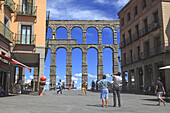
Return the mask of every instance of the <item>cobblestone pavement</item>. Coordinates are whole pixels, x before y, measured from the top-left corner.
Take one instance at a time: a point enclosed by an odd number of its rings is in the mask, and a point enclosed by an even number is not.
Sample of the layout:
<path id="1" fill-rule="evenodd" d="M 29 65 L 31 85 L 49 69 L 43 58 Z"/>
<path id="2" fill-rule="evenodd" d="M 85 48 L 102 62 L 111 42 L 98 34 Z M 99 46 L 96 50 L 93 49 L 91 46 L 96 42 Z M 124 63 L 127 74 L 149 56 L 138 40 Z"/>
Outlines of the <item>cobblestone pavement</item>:
<path id="1" fill-rule="evenodd" d="M 81 95 L 81 91 L 75 90 L 65 90 L 64 89 L 63 94 L 57 94 L 56 91 L 52 91 L 44 92 L 44 96 L 40 97 L 36 93 L 24 94 L 12 96 L 4 97 L 0 97 L 0 113 L 169 113 L 170 111 L 170 104 L 168 101 L 164 107 L 162 103 L 161 106 L 155 106 L 157 105 L 157 101 L 156 96 L 143 95 L 127 94 L 121 94 L 122 107 L 112 107 L 113 104 L 112 99 L 112 95 L 110 92 L 109 97 L 109 106 L 108 108 L 104 107 L 105 108 L 101 107 L 100 93 L 98 92 L 92 92 L 88 91 L 87 94 L 89 95 L 83 96 Z"/>

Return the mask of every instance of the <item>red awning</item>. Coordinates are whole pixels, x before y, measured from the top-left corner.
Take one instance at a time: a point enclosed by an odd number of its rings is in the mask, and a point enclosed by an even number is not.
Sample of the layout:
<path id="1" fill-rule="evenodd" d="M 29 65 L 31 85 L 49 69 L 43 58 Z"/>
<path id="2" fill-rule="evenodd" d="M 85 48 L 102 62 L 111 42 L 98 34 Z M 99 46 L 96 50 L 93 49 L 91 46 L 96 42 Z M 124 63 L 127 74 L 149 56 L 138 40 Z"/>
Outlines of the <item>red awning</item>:
<path id="1" fill-rule="evenodd" d="M 7 60 L 12 63 L 17 64 L 26 68 L 31 72 L 31 69 L 27 66 L 17 61 L 6 56 L 0 54 L 0 57 L 6 60 Z"/>

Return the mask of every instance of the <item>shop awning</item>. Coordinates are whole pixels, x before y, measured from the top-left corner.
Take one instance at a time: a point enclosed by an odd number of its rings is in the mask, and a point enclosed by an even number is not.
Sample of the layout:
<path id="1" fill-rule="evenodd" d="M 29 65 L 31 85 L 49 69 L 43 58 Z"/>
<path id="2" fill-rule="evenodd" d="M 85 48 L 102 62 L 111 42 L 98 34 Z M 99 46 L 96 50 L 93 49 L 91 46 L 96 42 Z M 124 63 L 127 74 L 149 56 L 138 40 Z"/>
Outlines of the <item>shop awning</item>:
<path id="1" fill-rule="evenodd" d="M 31 73 L 31 69 L 27 66 L 17 61 L 6 56 L 0 54 L 0 57 L 4 59 L 10 61 L 8 62 L 13 63 L 21 66 L 27 68 Z"/>
<path id="2" fill-rule="evenodd" d="M 170 69 L 170 64 L 169 66 L 165 66 L 158 69 Z"/>

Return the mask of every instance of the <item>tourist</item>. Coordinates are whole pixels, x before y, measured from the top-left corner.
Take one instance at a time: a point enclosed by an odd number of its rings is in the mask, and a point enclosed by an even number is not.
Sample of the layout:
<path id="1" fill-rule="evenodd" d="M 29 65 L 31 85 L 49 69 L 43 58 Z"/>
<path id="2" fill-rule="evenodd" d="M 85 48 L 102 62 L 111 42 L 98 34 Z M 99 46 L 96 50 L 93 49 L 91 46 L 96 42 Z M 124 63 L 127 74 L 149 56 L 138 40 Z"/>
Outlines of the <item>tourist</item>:
<path id="1" fill-rule="evenodd" d="M 106 75 L 103 75 L 103 79 L 98 82 L 98 87 L 101 88 L 101 94 L 100 98 L 102 99 L 102 107 L 104 107 L 104 102 L 106 102 L 106 107 L 108 107 L 108 96 L 109 92 L 108 87 L 112 85 L 111 84 L 107 79 L 106 81 Z"/>
<path id="2" fill-rule="evenodd" d="M 57 94 L 60 92 L 62 95 L 62 90 L 61 83 L 61 79 L 60 79 L 58 84 L 59 90 L 58 89 Z"/>
<path id="3" fill-rule="evenodd" d="M 113 89 L 112 87 L 113 91 L 113 100 L 114 104 L 113 107 L 116 107 L 116 95 L 117 93 L 118 103 L 119 107 L 121 107 L 120 96 L 120 85 L 122 82 L 122 78 L 120 76 L 121 73 L 119 71 L 118 73 L 114 73 L 110 75 L 113 77 Z"/>
<path id="4" fill-rule="evenodd" d="M 74 89 L 74 80 L 72 83 L 72 89 Z"/>
<path id="5" fill-rule="evenodd" d="M 83 93 L 84 91 L 86 96 L 87 95 L 86 90 L 86 83 L 85 81 L 82 85 L 82 95 L 84 95 Z"/>
<path id="6" fill-rule="evenodd" d="M 162 94 L 164 94 L 165 96 L 166 93 L 162 82 L 160 81 L 161 79 L 162 78 L 158 77 L 156 85 L 155 94 L 157 94 L 157 98 L 159 99 L 159 103 L 156 105 L 160 106 L 161 100 L 163 103 L 165 107 L 165 103 L 166 103 L 162 98 Z"/>
<path id="7" fill-rule="evenodd" d="M 94 91 L 95 87 L 95 82 L 93 80 L 91 84 L 92 84 L 92 91 Z"/>

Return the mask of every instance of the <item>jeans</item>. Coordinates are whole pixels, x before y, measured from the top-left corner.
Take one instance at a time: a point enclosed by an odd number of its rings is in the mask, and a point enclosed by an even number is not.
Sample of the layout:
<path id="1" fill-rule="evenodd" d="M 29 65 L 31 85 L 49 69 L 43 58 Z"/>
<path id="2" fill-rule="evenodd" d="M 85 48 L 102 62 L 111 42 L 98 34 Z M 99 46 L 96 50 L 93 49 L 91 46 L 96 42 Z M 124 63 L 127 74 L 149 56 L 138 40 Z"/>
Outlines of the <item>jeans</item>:
<path id="1" fill-rule="evenodd" d="M 116 89 L 113 88 L 113 96 L 114 108 L 116 105 L 116 94 L 117 92 L 118 103 L 119 107 L 121 107 L 120 96 L 120 90 Z"/>
<path id="2" fill-rule="evenodd" d="M 58 89 L 57 93 L 60 92 L 62 95 L 62 88 L 63 87 L 59 86 L 59 90 Z"/>

